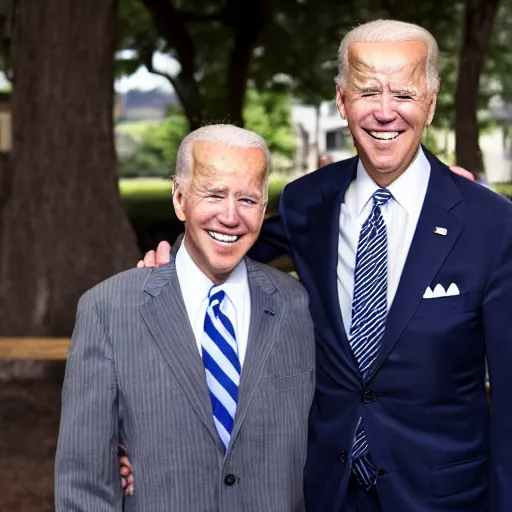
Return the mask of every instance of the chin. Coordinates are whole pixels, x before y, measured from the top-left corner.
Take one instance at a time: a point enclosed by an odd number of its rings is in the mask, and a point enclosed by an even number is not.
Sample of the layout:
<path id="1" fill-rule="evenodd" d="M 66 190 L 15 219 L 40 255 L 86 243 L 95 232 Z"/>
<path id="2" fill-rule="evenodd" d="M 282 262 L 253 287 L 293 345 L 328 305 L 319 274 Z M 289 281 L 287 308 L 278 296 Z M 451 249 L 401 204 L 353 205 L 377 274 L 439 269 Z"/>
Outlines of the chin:
<path id="1" fill-rule="evenodd" d="M 386 174 L 394 172 L 400 167 L 399 161 L 394 154 L 393 158 L 385 157 L 376 157 L 370 160 L 373 167 L 380 173 L 384 173 Z"/>
<path id="2" fill-rule="evenodd" d="M 241 259 L 235 258 L 220 258 L 212 262 L 210 266 L 213 274 L 219 276 L 224 276 L 231 273 L 238 264 L 240 263 Z"/>

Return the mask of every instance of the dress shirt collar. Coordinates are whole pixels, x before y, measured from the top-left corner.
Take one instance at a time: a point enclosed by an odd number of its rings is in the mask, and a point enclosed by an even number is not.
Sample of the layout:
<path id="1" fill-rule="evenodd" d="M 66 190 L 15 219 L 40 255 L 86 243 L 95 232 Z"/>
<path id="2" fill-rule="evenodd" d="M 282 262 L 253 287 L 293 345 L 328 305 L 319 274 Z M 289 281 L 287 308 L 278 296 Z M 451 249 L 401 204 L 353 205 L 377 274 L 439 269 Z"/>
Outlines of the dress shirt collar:
<path id="1" fill-rule="evenodd" d="M 414 159 L 404 173 L 391 183 L 387 188 L 391 193 L 395 201 L 410 215 L 419 207 L 421 208 L 427 187 L 430 175 L 430 165 L 420 145 L 420 147 Z M 374 193 L 379 187 L 368 174 L 359 158 L 357 169 L 356 186 L 356 193 L 357 215 L 359 216 Z"/>

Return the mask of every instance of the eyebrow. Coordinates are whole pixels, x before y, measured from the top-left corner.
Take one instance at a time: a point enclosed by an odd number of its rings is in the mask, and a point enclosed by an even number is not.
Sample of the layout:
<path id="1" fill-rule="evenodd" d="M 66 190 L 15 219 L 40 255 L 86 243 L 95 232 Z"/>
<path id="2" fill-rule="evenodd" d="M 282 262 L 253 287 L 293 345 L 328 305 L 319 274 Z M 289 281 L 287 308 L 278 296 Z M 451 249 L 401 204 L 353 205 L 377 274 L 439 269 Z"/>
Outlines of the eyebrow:
<path id="1" fill-rule="evenodd" d="M 214 193 L 212 194 L 219 193 L 224 193 L 228 190 L 224 187 L 205 187 L 204 189 L 206 193 Z"/>
<path id="2" fill-rule="evenodd" d="M 241 191 L 234 194 L 238 197 L 245 197 L 256 200 L 260 200 L 262 196 L 263 195 L 259 192 Z"/>
<path id="3" fill-rule="evenodd" d="M 416 96 L 418 93 L 417 89 L 413 88 L 402 88 L 396 89 L 392 88 L 391 91 L 394 94 L 400 94 L 407 95 Z"/>
<path id="4" fill-rule="evenodd" d="M 360 92 L 381 92 L 382 90 L 383 89 L 379 86 L 365 86 L 357 85 L 357 84 L 353 87 Z"/>

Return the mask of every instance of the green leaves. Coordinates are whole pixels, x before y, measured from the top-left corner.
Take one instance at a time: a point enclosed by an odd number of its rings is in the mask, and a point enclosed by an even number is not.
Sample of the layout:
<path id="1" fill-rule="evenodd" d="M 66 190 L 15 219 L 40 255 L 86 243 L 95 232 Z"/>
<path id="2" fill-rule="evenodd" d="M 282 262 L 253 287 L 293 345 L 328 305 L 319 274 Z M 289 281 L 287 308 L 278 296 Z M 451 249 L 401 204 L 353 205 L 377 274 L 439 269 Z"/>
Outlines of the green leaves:
<path id="1" fill-rule="evenodd" d="M 174 165 L 176 160 L 177 152 L 180 143 L 187 133 L 187 121 L 183 115 L 174 115 L 161 123 L 144 123 L 141 127 L 141 123 L 136 123 L 126 127 L 117 128 L 133 138 L 135 145 L 134 153 L 124 159 L 120 158 L 118 165 L 118 176 L 127 178 L 140 177 L 170 177 L 174 172 Z"/>
<path id="2" fill-rule="evenodd" d="M 269 91 L 259 92 L 254 89 L 247 91 L 246 103 L 244 111 L 245 124 L 246 128 L 254 131 L 262 136 L 267 142 L 272 153 L 278 155 L 292 159 L 295 147 L 295 143 L 291 129 L 291 122 L 290 99 L 288 93 Z"/>

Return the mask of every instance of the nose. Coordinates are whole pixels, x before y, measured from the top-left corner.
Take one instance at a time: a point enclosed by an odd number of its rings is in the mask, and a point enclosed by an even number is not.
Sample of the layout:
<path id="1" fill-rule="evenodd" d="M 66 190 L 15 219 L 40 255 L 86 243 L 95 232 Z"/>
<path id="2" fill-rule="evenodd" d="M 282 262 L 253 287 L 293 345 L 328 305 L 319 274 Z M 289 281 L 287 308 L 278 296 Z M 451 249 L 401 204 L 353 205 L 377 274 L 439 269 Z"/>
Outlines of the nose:
<path id="1" fill-rule="evenodd" d="M 218 214 L 218 219 L 224 226 L 229 227 L 235 227 L 238 225 L 239 221 L 238 207 L 236 198 L 232 198 L 230 197 L 223 205 L 219 215 Z"/>
<path id="2" fill-rule="evenodd" d="M 392 122 L 396 117 L 396 113 L 393 108 L 393 100 L 392 96 L 388 91 L 384 91 L 381 95 L 379 104 L 374 113 L 374 115 L 377 121 L 382 124 L 386 124 Z"/>

